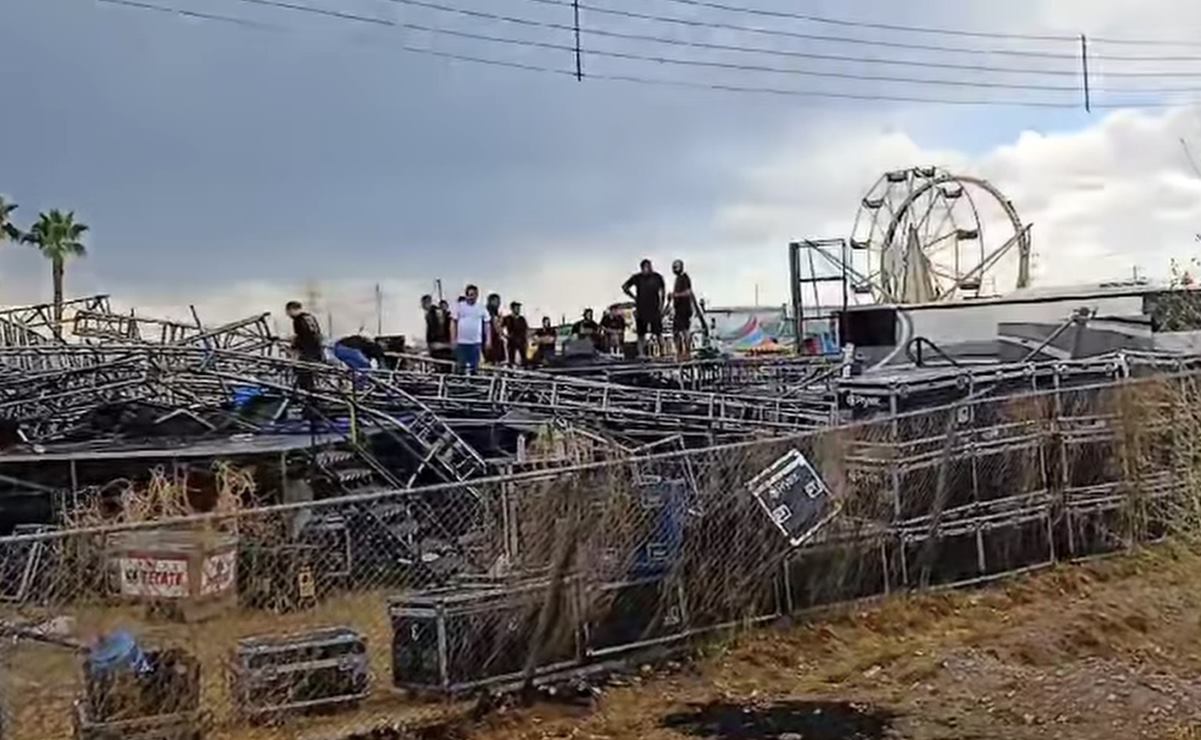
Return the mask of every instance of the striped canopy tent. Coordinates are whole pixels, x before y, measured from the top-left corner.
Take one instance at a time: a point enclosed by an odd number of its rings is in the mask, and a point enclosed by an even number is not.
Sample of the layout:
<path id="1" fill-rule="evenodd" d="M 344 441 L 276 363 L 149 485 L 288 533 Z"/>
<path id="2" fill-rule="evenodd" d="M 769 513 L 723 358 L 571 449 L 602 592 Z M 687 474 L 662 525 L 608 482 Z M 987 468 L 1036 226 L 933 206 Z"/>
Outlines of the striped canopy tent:
<path id="1" fill-rule="evenodd" d="M 741 327 L 722 339 L 732 351 L 739 352 L 755 353 L 762 352 L 777 352 L 783 349 L 775 340 L 766 333 L 758 318 L 752 314 Z"/>

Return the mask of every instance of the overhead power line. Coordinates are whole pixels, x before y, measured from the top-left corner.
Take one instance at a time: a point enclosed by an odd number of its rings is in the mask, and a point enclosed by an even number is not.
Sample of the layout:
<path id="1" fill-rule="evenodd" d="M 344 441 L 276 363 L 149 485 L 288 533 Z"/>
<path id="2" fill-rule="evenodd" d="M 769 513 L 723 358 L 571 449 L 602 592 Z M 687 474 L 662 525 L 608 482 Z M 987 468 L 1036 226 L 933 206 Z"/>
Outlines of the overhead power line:
<path id="1" fill-rule="evenodd" d="M 774 96 L 873 102 L 896 102 L 945 105 L 965 107 L 970 106 L 1022 107 L 1067 109 L 1079 107 L 1075 104 L 1014 99 L 994 99 L 946 98 L 906 95 L 841 92 L 760 86 L 724 84 L 620 74 L 591 74 L 586 79 L 669 87 Z M 403 52 L 426 55 L 457 61 L 546 73 L 574 78 L 575 70 L 524 63 L 450 52 L 398 42 L 393 48 Z M 123 6 L 134 9 L 181 15 L 189 14 L 176 7 L 126 0 L 96 0 L 101 3 Z M 399 22 L 335 11 L 308 8 L 318 14 L 341 20 L 363 21 L 382 26 L 400 26 Z M 247 4 L 281 6 L 292 10 L 306 7 L 275 0 L 236 0 Z M 213 15 L 212 20 L 240 22 L 240 17 Z M 283 27 L 253 24 L 265 30 L 288 31 Z"/>
<path id="2" fill-rule="evenodd" d="M 612 8 L 581 2 L 579 6 L 581 10 L 591 13 L 697 28 L 717 30 L 730 30 L 773 37 L 911 50 L 978 55 L 997 55 L 1047 59 L 1078 60 L 1078 54 L 1074 52 L 1056 52 L 1010 49 L 986 49 L 891 41 L 808 33 L 772 28 L 686 18 Z M 527 2 L 551 6 L 572 7 L 572 0 L 523 0 Z M 1073 38 L 1073 48 L 1078 39 Z"/>
<path id="3" fill-rule="evenodd" d="M 664 2 L 758 16 L 797 20 L 818 24 L 846 27 L 949 36 L 1051 42 L 1076 42 L 1080 38 L 1078 34 L 1067 35 L 988 31 L 983 30 L 885 23 L 838 18 L 808 13 L 759 8 L 714 0 L 664 0 Z M 1115 45 L 1142 46 L 1167 46 L 1201 48 L 1201 41 L 1195 40 L 1171 39 L 1096 37 L 1090 36 L 1090 41 Z M 1154 61 L 1165 61 L 1163 57 Z"/>
<path id="4" fill-rule="evenodd" d="M 802 89 L 772 86 L 673 79 L 632 74 L 590 74 L 588 79 L 762 95 L 863 101 L 900 102 L 970 106 L 997 106 L 1071 109 L 1079 107 L 1077 103 L 1051 100 L 931 97 L 912 95 Z M 316 15 L 340 21 L 348 21 L 448 35 L 461 38 L 570 52 L 575 48 L 570 45 L 480 34 L 302 5 L 281 0 L 235 0 L 244 4 Z M 392 48 L 406 52 L 471 63 L 576 77 L 575 70 L 454 52 L 397 42 Z M 133 0 L 97 0 L 98 2 L 135 9 L 229 23 L 267 30 L 284 31 L 288 29 L 230 16 L 190 11 L 186 9 Z M 725 68 L 741 71 L 806 74 L 810 71 L 657 57 L 629 53 L 589 50 L 589 54 L 653 63 Z M 928 85 L 944 82 L 977 88 L 1004 87 L 1050 91 L 1078 92 L 1076 87 L 1031 86 L 952 81 L 829 73 L 812 73 L 855 79 Z M 1150 94 L 1155 93 L 1186 93 L 1201 92 L 1201 88 L 1184 88 L 1169 90 L 1104 88 L 1100 91 Z M 1184 102 L 1140 101 L 1137 105 L 1147 107 L 1180 104 Z M 1094 108 L 1124 108 L 1124 103 L 1101 103 Z"/>
<path id="5" fill-rule="evenodd" d="M 759 64 L 713 61 L 592 48 L 585 48 L 586 55 L 682 67 L 717 69 L 729 71 L 787 75 L 815 78 L 887 83 L 948 88 L 1012 90 L 1051 93 L 1078 94 L 1079 87 L 1072 85 L 1058 85 L 926 77 L 916 77 L 817 70 Z M 572 44 L 540 41 L 445 28 L 423 24 L 365 16 L 292 3 L 285 0 L 234 0 L 248 4 L 266 6 L 400 28 L 476 41 L 575 53 L 578 49 Z M 1168 94 L 1199 92 L 1196 88 L 1131 88 L 1094 86 L 1093 91 L 1101 93 Z M 389 0 L 393 2 L 414 4 L 418 0 Z M 1180 76 L 1199 77 L 1181 72 Z M 1150 73 L 1131 73 L 1141 77 Z M 420 0 L 428 6 L 434 4 Z"/>
<path id="6" fill-rule="evenodd" d="M 105 2 L 116 5 L 120 5 L 159 13 L 163 13 L 201 20 L 220 22 L 252 28 L 264 29 L 273 28 L 270 24 L 263 24 L 255 21 L 217 14 L 189 10 L 156 5 L 135 0 L 98 0 L 98 2 Z"/>
<path id="7" fill-rule="evenodd" d="M 1071 36 L 984 31 L 894 24 L 843 19 L 786 11 L 768 10 L 730 4 L 713 0 L 665 0 L 677 4 L 769 17 L 793 19 L 819 24 L 892 31 L 963 37 L 1039 41 L 1066 41 L 1075 43 L 1078 39 L 1078 35 Z"/>
<path id="8" fill-rule="evenodd" d="M 1073 69 L 1039 69 L 906 59 L 817 53 L 760 46 L 752 46 L 679 39 L 649 34 L 630 33 L 592 27 L 580 27 L 578 32 L 590 36 L 717 51 L 754 54 L 821 61 L 834 61 L 864 64 L 957 70 L 966 71 L 1065 77 L 1079 80 L 1081 75 L 1079 55 L 1072 57 Z M 574 25 L 464 8 L 430 0 L 386 0 L 391 3 L 424 8 L 440 12 L 522 26 L 572 33 L 577 30 Z M 1201 71 L 1113 71 L 1105 71 L 1104 77 L 1141 79 L 1164 78 L 1188 78 L 1201 79 Z M 1129 88 L 1094 88 L 1098 91 L 1121 92 L 1136 91 Z M 1120 58 L 1089 54 L 1090 59 L 1106 60 Z M 1149 61 L 1155 57 L 1131 57 L 1138 61 Z M 1201 57 L 1191 57 L 1200 62 Z"/>
<path id="9" fill-rule="evenodd" d="M 1201 41 L 1191 40 L 1167 39 L 1144 39 L 1101 37 L 1089 37 L 1093 40 L 1102 43 L 1114 45 L 1120 45 L 1168 47 L 1180 47 L 1201 48 Z"/>
<path id="10" fill-rule="evenodd" d="M 759 46 L 738 45 L 681 39 L 649 34 L 631 33 L 585 26 L 579 29 L 580 33 L 590 36 L 712 50 L 827 61 L 985 72 L 1047 76 L 1080 77 L 1079 69 L 1047 69 L 1008 67 L 923 60 L 871 57 L 810 52 Z M 392 3 L 425 8 L 441 12 L 523 26 L 567 32 L 575 32 L 575 26 L 566 24 L 458 7 L 428 0 L 387 0 Z"/>
<path id="11" fill-rule="evenodd" d="M 391 47 L 401 51 L 427 55 L 453 60 L 521 70 L 563 75 L 575 77 L 574 71 L 544 66 L 457 53 L 399 43 Z M 99 3 L 121 6 L 136 9 L 235 24 L 266 31 L 287 32 L 289 28 L 268 24 L 263 24 L 234 16 L 211 14 L 197 15 L 189 11 L 175 7 L 142 2 L 135 0 L 95 0 Z"/>
<path id="12" fill-rule="evenodd" d="M 1063 85 L 1046 85 L 863 74 L 812 70 L 766 65 L 711 61 L 587 48 L 587 55 L 673 66 L 788 75 L 825 79 L 833 79 L 969 89 L 995 89 L 1077 94 L 1078 87 Z M 525 39 L 437 27 L 425 24 L 394 20 L 293 3 L 286 0 L 234 0 L 240 3 L 315 15 L 342 20 L 403 29 L 475 41 L 574 53 L 577 47 L 569 44 Z"/>
<path id="13" fill-rule="evenodd" d="M 1079 40 L 1079 35 L 1068 36 L 1027 34 L 1012 34 L 996 37 L 1071 44 L 1073 51 L 1053 51 L 1026 49 L 966 47 L 820 34 L 718 21 L 693 19 L 593 5 L 582 1 L 579 6 L 587 12 L 653 22 L 718 30 L 730 30 L 762 35 L 833 43 L 945 53 L 990 56 L 1006 56 L 1079 61 L 1079 55 L 1074 49 Z M 1133 62 L 1201 62 L 1201 55 L 1132 55 L 1099 53 L 1090 56 L 1098 60 Z M 1089 36 L 1090 43 L 1121 45 L 1201 47 L 1201 42 L 1173 40 L 1122 39 Z M 893 25 L 891 30 L 919 30 L 933 32 L 942 31 L 951 36 L 978 37 L 986 32 Z M 876 27 L 888 24 L 868 24 L 809 15 L 804 19 L 840 26 Z M 572 5 L 571 0 L 523 0 L 526 2 L 557 6 Z M 775 11 L 762 11 L 762 14 L 775 14 Z M 664 0 L 668 2 L 683 2 L 683 0 Z"/>

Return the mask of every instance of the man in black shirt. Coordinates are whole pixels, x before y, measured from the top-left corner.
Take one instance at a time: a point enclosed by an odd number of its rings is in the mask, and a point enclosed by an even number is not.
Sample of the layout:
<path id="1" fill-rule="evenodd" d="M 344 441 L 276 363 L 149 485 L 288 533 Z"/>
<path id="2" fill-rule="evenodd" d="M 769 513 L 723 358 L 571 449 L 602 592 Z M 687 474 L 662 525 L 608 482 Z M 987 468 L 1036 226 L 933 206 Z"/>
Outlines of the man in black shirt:
<path id="1" fill-rule="evenodd" d="M 535 332 L 534 337 L 536 347 L 532 365 L 539 366 L 555 356 L 558 331 L 553 327 L 549 317 L 543 317 L 540 328 Z"/>
<path id="2" fill-rule="evenodd" d="M 610 306 L 606 311 L 600 322 L 603 340 L 602 347 L 603 351 L 611 353 L 619 352 L 622 347 L 626 325 L 625 318 L 618 308 Z"/>
<path id="3" fill-rule="evenodd" d="M 304 311 L 301 302 L 291 301 L 285 305 L 286 314 L 292 319 L 293 327 L 292 349 L 298 359 L 304 362 L 320 363 L 324 361 L 323 337 L 319 324 L 312 315 Z M 298 370 L 296 374 L 298 386 L 303 390 L 312 391 L 314 387 L 312 371 Z"/>
<path id="4" fill-rule="evenodd" d="M 508 361 L 511 366 L 518 367 L 525 366 L 528 348 L 528 323 L 525 317 L 521 315 L 522 303 L 515 301 L 510 304 L 511 313 L 502 319 L 502 326 L 507 344 Z"/>
<path id="5" fill-rule="evenodd" d="M 594 319 L 593 309 L 589 308 L 584 310 L 582 319 L 574 324 L 572 328 L 572 335 L 574 339 L 585 340 L 590 340 L 596 348 L 600 348 L 602 339 L 600 332 L 600 327 Z"/>
<path id="6" fill-rule="evenodd" d="M 450 320 L 449 311 L 443 300 L 436 307 L 431 296 L 425 294 L 421 300 L 426 328 L 425 336 L 428 349 L 431 358 L 453 364 L 453 352 L 450 341 Z M 438 368 L 448 372 L 454 366 L 449 364 Z"/>
<path id="7" fill-rule="evenodd" d="M 691 343 L 690 338 L 690 326 L 692 318 L 694 297 L 690 278 L 684 270 L 684 265 L 682 261 L 677 259 L 672 262 L 672 271 L 675 277 L 672 294 L 673 314 L 673 319 L 672 323 L 678 360 L 688 360 L 690 356 Z"/>
<path id="8" fill-rule="evenodd" d="M 501 296 L 496 293 L 488 294 L 485 305 L 488 315 L 488 325 L 489 339 L 484 357 L 490 364 L 498 366 L 505 363 L 507 356 L 503 332 L 503 323 L 500 315 L 501 303 Z"/>
<path id="9" fill-rule="evenodd" d="M 622 286 L 622 290 L 636 302 L 635 320 L 639 355 L 645 357 L 646 347 L 646 336 L 649 331 L 656 346 L 663 331 L 662 314 L 665 304 L 665 284 L 661 275 L 654 271 L 650 259 L 643 259 L 640 264 L 640 271 L 631 276 Z"/>

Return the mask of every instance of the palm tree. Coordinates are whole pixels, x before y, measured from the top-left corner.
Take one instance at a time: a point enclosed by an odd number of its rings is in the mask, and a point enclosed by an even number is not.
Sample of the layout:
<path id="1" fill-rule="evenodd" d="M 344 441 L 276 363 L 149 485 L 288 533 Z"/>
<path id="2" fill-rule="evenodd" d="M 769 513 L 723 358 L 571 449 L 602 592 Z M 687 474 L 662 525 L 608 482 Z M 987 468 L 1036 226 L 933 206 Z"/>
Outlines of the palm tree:
<path id="1" fill-rule="evenodd" d="M 40 213 L 38 220 L 22 238 L 24 242 L 34 245 L 51 262 L 52 270 L 54 317 L 54 337 L 61 339 L 63 304 L 63 283 L 65 262 L 68 258 L 86 256 L 86 248 L 80 240 L 89 227 L 85 224 L 76 222 L 73 211 L 64 213 L 56 209 L 46 213 Z"/>
<path id="2" fill-rule="evenodd" d="M 6 240 L 18 241 L 21 235 L 19 230 L 11 223 L 10 217 L 12 213 L 18 207 L 17 204 L 8 202 L 3 195 L 0 195 L 0 243 Z"/>

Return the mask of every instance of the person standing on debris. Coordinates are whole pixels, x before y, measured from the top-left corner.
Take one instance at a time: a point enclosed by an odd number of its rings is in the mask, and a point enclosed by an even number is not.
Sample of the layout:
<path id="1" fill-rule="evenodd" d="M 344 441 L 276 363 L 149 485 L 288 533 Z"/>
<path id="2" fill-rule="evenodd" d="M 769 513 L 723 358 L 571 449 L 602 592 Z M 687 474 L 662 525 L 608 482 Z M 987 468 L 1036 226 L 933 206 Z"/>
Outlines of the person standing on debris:
<path id="1" fill-rule="evenodd" d="M 467 285 L 464 298 L 456 307 L 452 316 L 451 331 L 451 340 L 459 370 L 466 373 L 473 373 L 478 369 L 481 358 L 481 350 L 486 351 L 491 347 L 490 317 L 485 307 L 478 303 L 479 289 L 474 285 Z"/>
<path id="2" fill-rule="evenodd" d="M 582 340 L 589 340 L 599 350 L 602 340 L 599 324 L 594 319 L 593 309 L 587 307 L 583 312 L 582 319 L 574 324 L 571 331 L 573 339 Z"/>
<path id="3" fill-rule="evenodd" d="M 488 315 L 488 326 L 489 340 L 485 353 L 485 357 L 489 364 L 497 366 L 503 365 L 507 359 L 505 342 L 504 342 L 502 318 L 500 314 L 501 308 L 501 296 L 495 293 L 487 295 L 486 308 Z"/>
<path id="4" fill-rule="evenodd" d="M 324 351 L 322 331 L 318 322 L 312 315 L 304 311 L 301 303 L 297 301 L 289 301 L 284 308 L 293 323 L 293 337 L 290 345 L 297 358 L 303 362 L 320 363 L 324 361 Z M 297 385 L 304 391 L 312 391 L 314 387 L 314 378 L 311 370 L 297 370 Z"/>
<path id="5" fill-rule="evenodd" d="M 678 259 L 672 262 L 672 271 L 675 276 L 673 290 L 671 294 L 673 315 L 672 324 L 676 350 L 678 360 L 685 361 L 690 358 L 691 342 L 690 328 L 693 312 L 694 296 L 690 277 L 684 270 L 684 262 Z"/>
<path id="6" fill-rule="evenodd" d="M 550 359 L 554 358 L 556 354 L 557 331 L 553 326 L 550 318 L 543 316 L 541 326 L 535 333 L 535 351 L 533 362 L 534 366 L 541 366 Z"/>
<path id="7" fill-rule="evenodd" d="M 361 334 L 357 334 L 341 338 L 335 342 L 333 350 L 336 358 L 354 370 L 371 370 L 373 361 L 376 367 L 384 368 L 385 354 L 383 348 L 375 341 Z"/>
<path id="8" fill-rule="evenodd" d="M 510 314 L 502 319 L 502 327 L 506 343 L 509 364 L 514 367 L 525 367 L 527 359 L 529 326 L 526 318 L 521 314 L 522 306 L 521 302 L 513 301 L 510 305 Z"/>
<path id="9" fill-rule="evenodd" d="M 602 317 L 600 324 L 603 339 L 602 350 L 612 354 L 621 352 L 626 326 L 625 317 L 617 306 L 609 306 Z"/>
<path id="10" fill-rule="evenodd" d="M 431 295 L 424 295 L 421 299 L 426 328 L 425 335 L 427 345 L 431 359 L 453 362 L 453 352 L 451 347 L 450 324 L 450 317 L 444 300 L 435 306 Z"/>
<path id="11" fill-rule="evenodd" d="M 622 286 L 622 291 L 636 302 L 635 319 L 639 356 L 646 356 L 646 337 L 649 331 L 656 348 L 663 330 L 662 316 L 665 300 L 665 284 L 661 275 L 653 270 L 652 262 L 648 259 L 643 259 L 640 264 L 640 270 L 629 278 Z"/>

